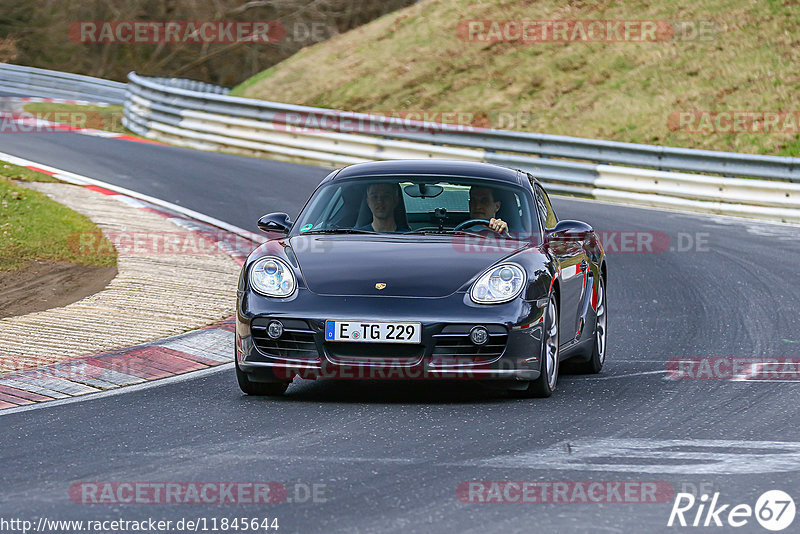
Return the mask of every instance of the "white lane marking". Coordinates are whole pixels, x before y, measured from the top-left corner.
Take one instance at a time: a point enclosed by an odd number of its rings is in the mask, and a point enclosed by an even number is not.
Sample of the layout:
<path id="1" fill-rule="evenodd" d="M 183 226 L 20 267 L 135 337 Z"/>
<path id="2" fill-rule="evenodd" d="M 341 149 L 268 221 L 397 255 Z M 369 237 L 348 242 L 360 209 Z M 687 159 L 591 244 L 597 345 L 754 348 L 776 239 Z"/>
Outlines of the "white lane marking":
<path id="1" fill-rule="evenodd" d="M 796 471 L 800 470 L 800 442 L 683 439 L 675 440 L 598 438 L 598 439 L 583 438 L 575 440 L 563 441 L 542 450 L 499 456 L 468 464 L 480 467 L 548 469 L 587 471 L 629 472 L 661 474 L 746 474 Z"/>
<path id="2" fill-rule="evenodd" d="M 667 360 L 643 359 L 624 359 L 614 358 L 612 359 L 606 359 L 607 363 L 658 363 L 666 366 Z"/>
<path id="3" fill-rule="evenodd" d="M 243 452 L 241 455 L 237 453 L 237 458 L 243 460 L 248 459 L 259 460 L 316 462 L 325 463 L 365 463 L 388 464 L 418 464 L 427 463 L 427 460 L 415 458 L 393 458 L 389 457 L 381 458 L 359 457 L 341 457 L 310 455 L 306 456 L 300 455 L 269 455 Z M 437 466 L 442 464 L 433 464 Z"/>
<path id="4" fill-rule="evenodd" d="M 647 371 L 606 376 L 595 377 L 589 376 L 577 376 L 565 375 L 559 378 L 561 380 L 576 380 L 587 381 L 610 380 L 648 375 L 665 374 L 662 380 L 673 381 L 693 381 L 688 379 L 681 379 L 670 376 L 671 371 L 665 370 L 658 370 L 654 371 Z M 767 379 L 753 378 L 759 375 L 738 375 L 729 379 L 720 379 L 715 382 L 755 382 L 800 383 L 800 373 L 797 378 L 783 379 Z M 651 362 L 658 363 L 664 363 L 663 361 L 653 360 L 614 360 L 614 363 L 624 362 L 629 363 Z M 709 380 L 701 380 L 704 382 L 709 382 Z"/>
<path id="5" fill-rule="evenodd" d="M 656 371 L 651 371 L 631 373 L 628 374 L 614 375 L 602 377 L 586 377 L 585 380 L 609 380 L 621 378 L 626 378 L 636 376 L 659 374 L 667 373 L 667 370 L 658 370 Z"/>
<path id="6" fill-rule="evenodd" d="M 184 207 L 122 187 L 99 180 L 15 156 L 0 151 L 0 160 L 20 166 L 32 166 L 52 172 L 56 178 L 77 185 L 94 185 L 160 206 L 230 232 L 258 243 L 265 241 L 266 237 Z"/>
<path id="7" fill-rule="evenodd" d="M 110 397 L 162 386 L 171 384 L 205 377 L 209 375 L 223 371 L 227 371 L 233 367 L 233 362 L 205 369 L 191 372 L 141 383 L 94 393 L 81 395 L 74 397 L 64 398 L 48 401 L 44 401 L 34 404 L 0 410 L 0 417 L 22 412 L 65 405 Z"/>
<path id="8" fill-rule="evenodd" d="M 766 382 L 777 383 L 796 383 L 800 382 L 800 378 L 796 379 L 764 379 L 748 377 L 740 375 L 729 380 L 724 381 L 741 383 L 745 382 L 752 383 Z"/>
<path id="9" fill-rule="evenodd" d="M 630 373 L 605 376 L 583 375 L 560 375 L 558 380 L 590 381 L 605 380 L 633 377 L 642 375 L 659 374 L 666 373 L 669 371 L 662 370 L 657 371 L 651 371 Z"/>
<path id="10" fill-rule="evenodd" d="M 625 472 L 635 472 L 655 474 L 747 474 L 792 471 L 800 470 L 800 442 L 719 440 L 664 440 L 599 438 L 562 441 L 536 453 L 525 453 L 467 462 L 442 462 L 422 457 L 409 458 L 387 457 L 344 457 L 294 454 L 290 455 L 265 454 L 259 451 L 242 451 L 237 457 L 248 459 L 338 463 L 411 464 L 426 464 L 446 467 L 531 469 L 540 470 L 552 469 L 559 470 Z M 294 433 L 275 438 L 282 442 L 298 441 L 304 433 Z M 157 457 L 168 455 L 169 451 L 151 451 L 145 455 Z M 266 440 L 253 445 L 272 447 L 272 440 Z"/>

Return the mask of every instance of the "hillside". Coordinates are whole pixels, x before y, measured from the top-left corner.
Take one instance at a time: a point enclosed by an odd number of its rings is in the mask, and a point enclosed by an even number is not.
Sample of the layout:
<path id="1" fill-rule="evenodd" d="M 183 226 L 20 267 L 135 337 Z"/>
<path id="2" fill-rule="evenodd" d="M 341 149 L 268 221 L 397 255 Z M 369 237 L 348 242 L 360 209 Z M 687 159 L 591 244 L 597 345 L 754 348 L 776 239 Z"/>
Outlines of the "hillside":
<path id="1" fill-rule="evenodd" d="M 468 114 L 476 124 L 530 131 L 633 142 L 784 155 L 800 155 L 800 25 L 800 8 L 784 0 L 666 0 L 632 3 L 614 1 L 580 2 L 506 0 L 426 0 L 304 50 L 237 86 L 236 95 L 347 110 L 402 114 L 411 111 L 456 111 Z M 485 31 L 469 33 L 468 20 L 609 21 L 652 21 L 658 28 L 655 40 L 625 40 L 614 42 L 547 42 L 493 41 L 489 23 L 483 26 Z M 725 111 L 748 112 L 735 116 L 718 115 Z M 763 116 L 755 112 L 793 112 Z"/>

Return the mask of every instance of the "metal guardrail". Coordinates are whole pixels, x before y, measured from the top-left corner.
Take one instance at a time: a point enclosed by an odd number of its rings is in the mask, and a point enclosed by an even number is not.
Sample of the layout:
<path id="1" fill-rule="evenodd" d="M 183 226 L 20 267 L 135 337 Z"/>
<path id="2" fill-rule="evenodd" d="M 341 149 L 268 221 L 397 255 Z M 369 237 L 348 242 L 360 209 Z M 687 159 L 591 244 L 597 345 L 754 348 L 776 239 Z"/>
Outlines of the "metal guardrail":
<path id="1" fill-rule="evenodd" d="M 800 182 L 800 159 L 664 147 L 412 121 L 397 118 L 278 103 L 205 92 L 130 73 L 124 124 L 138 134 L 189 147 L 309 161 L 316 164 L 335 166 L 378 159 L 441 158 L 491 162 L 526 170 L 543 180 L 551 191 L 642 205 L 761 218 L 769 220 L 800 223 Z M 672 171 L 717 174 L 723 177 Z"/>
<path id="2" fill-rule="evenodd" d="M 36 68 L 4 63 L 0 63 L 0 90 L 15 93 L 20 93 L 29 96 L 75 99 L 104 102 L 115 104 L 124 104 L 126 97 L 126 84 L 94 77 Z"/>
<path id="3" fill-rule="evenodd" d="M 230 89 L 225 87 L 205 82 L 195 80 L 180 78 L 148 77 L 148 79 L 155 83 L 175 88 L 207 93 L 226 95 L 230 92 Z"/>
<path id="4" fill-rule="evenodd" d="M 337 121 L 329 131 L 343 133 L 358 133 L 366 123 L 372 132 L 382 129 L 391 133 L 383 137 L 432 144 L 474 148 L 499 154 L 489 156 L 493 162 L 496 157 L 507 161 L 502 154 L 513 153 L 549 158 L 564 158 L 610 164 L 734 176 L 787 180 L 800 182 L 800 158 L 767 156 L 628 143 L 492 129 L 466 128 L 462 126 L 408 121 L 402 121 L 396 118 L 356 113 L 346 113 L 353 127 L 349 129 L 344 121 Z M 165 104 L 169 109 L 161 108 L 163 113 L 185 109 L 279 123 L 293 117 L 313 115 L 319 117 L 342 115 L 340 111 L 226 96 L 220 97 L 177 88 L 170 90 L 154 80 L 131 73 L 129 77 L 131 93 L 157 104 Z"/>
<path id="5" fill-rule="evenodd" d="M 380 159 L 437 158 L 491 162 L 525 170 L 537 176 L 555 192 L 634 204 L 800 223 L 800 158 L 765 156 L 626 143 L 405 120 L 398 118 L 310 107 L 229 96 L 225 88 L 197 81 L 171 78 L 148 78 L 130 72 L 128 86 L 95 78 L 0 64 L 0 88 L 13 87 L 24 93 L 55 90 L 58 85 L 72 97 L 103 99 L 108 102 L 124 101 L 124 124 L 136 134 L 194 148 L 226 151 L 333 166 Z"/>

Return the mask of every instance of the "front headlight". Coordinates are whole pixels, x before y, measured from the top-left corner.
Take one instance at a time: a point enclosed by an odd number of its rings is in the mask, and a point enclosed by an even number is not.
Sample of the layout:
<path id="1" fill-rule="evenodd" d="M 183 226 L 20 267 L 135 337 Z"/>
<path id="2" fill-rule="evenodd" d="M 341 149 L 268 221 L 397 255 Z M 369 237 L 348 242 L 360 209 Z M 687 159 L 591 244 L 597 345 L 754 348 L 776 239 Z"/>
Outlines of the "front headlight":
<path id="1" fill-rule="evenodd" d="M 254 290 L 263 295 L 271 297 L 285 297 L 291 295 L 294 291 L 296 287 L 296 280 L 293 271 L 289 265 L 281 259 L 274 257 L 265 257 L 255 262 L 250 269 L 250 283 Z"/>
<path id="2" fill-rule="evenodd" d="M 518 264 L 506 263 L 494 267 L 483 274 L 473 285 L 470 291 L 470 297 L 475 303 L 484 304 L 491 304 L 507 302 L 519 296 L 525 286 L 526 278 L 525 272 Z"/>

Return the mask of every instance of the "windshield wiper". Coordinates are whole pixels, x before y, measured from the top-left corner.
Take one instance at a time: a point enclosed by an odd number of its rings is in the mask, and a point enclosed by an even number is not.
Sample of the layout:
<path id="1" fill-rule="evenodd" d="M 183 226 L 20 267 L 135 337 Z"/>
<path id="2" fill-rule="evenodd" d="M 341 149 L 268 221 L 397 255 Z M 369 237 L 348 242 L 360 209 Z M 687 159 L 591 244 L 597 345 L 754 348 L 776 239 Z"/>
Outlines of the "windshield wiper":
<path id="1" fill-rule="evenodd" d="M 461 234 L 472 237 L 480 237 L 485 239 L 489 237 L 483 234 L 471 232 L 463 230 L 459 230 L 445 229 L 441 230 L 435 229 L 421 229 L 408 232 L 404 233 L 404 235 L 414 234 L 433 235 L 450 235 Z"/>
<path id="2" fill-rule="evenodd" d="M 342 228 L 336 229 L 324 229 L 312 230 L 304 232 L 298 235 L 321 234 L 376 234 L 379 232 L 370 231 L 366 230 Z"/>

